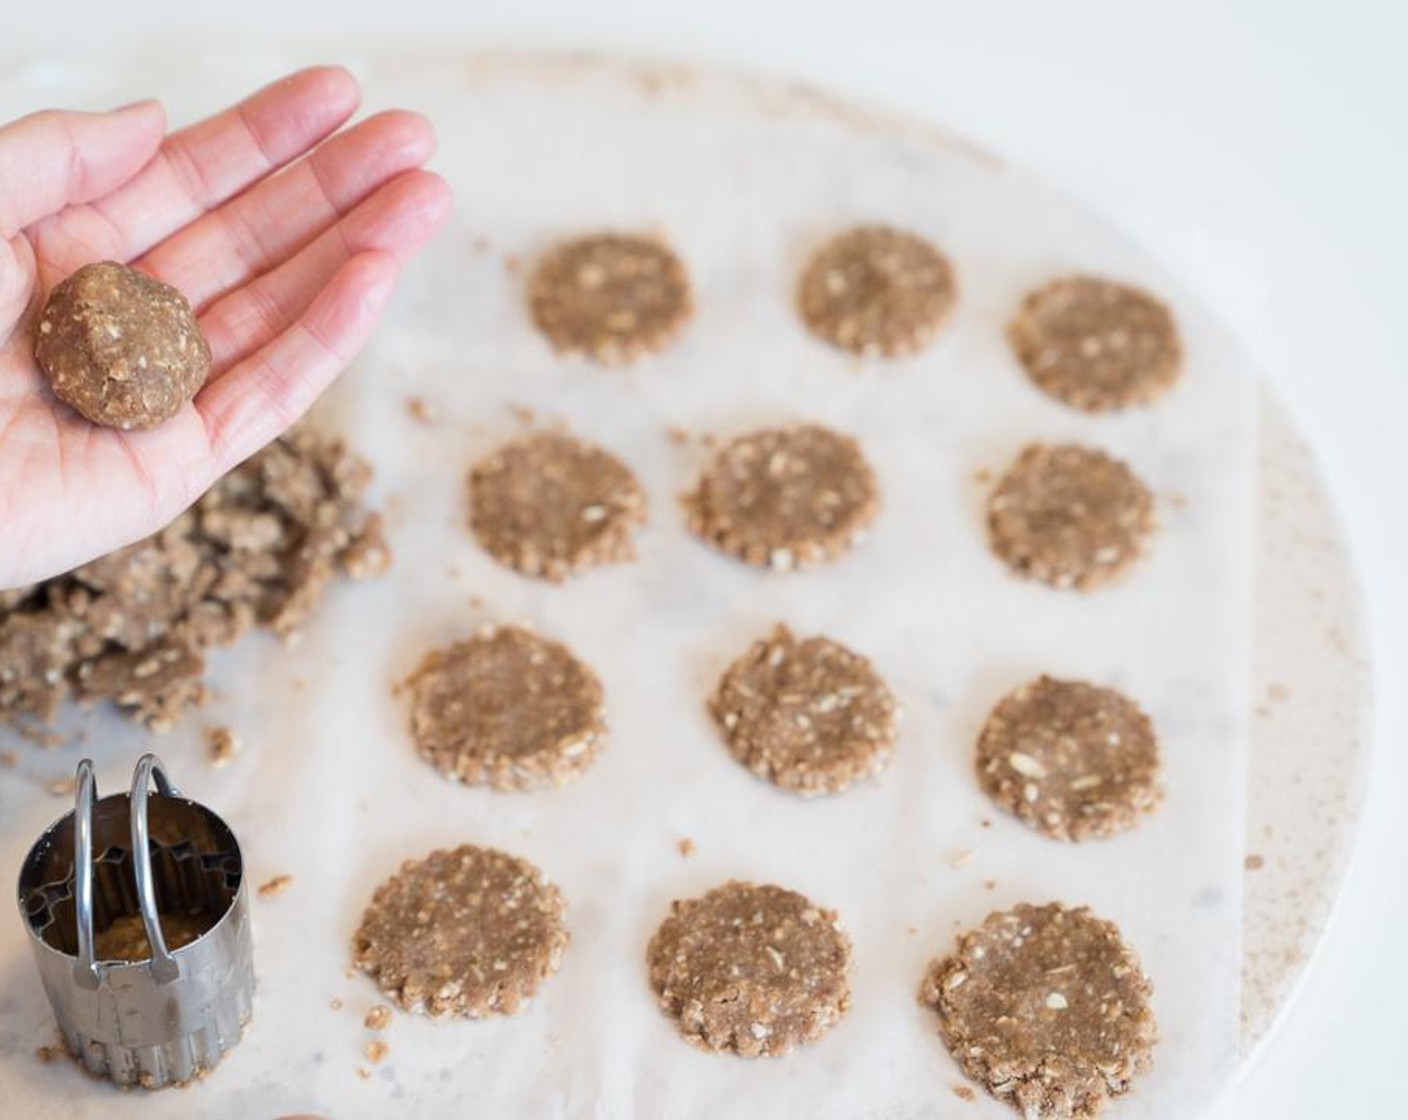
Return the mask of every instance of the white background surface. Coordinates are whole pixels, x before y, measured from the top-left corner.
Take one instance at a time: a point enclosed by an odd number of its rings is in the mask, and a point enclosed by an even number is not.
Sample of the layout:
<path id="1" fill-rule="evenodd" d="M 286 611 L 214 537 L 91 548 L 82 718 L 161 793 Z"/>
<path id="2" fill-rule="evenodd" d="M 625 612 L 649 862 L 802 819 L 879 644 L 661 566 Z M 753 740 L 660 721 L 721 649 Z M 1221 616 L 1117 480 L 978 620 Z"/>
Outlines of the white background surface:
<path id="1" fill-rule="evenodd" d="M 1394 1075 L 1408 1041 L 1408 956 L 1402 948 L 1408 916 L 1408 816 L 1395 807 L 1408 783 L 1408 503 L 1401 481 L 1408 476 L 1408 361 L 1400 338 L 1408 293 L 1408 145 L 1408 7 L 1388 0 L 1317 4 L 1212 0 L 1138 5 L 1127 0 L 942 2 L 765 3 L 732 0 L 582 2 L 431 0 L 243 1 L 238 18 L 217 24 L 195 4 L 163 0 L 140 7 L 10 4 L 0 23 L 0 50 L 114 48 L 160 36 L 194 47 L 217 40 L 328 37 L 327 59 L 359 32 L 420 43 L 453 29 L 472 44 L 578 45 L 734 63 L 809 79 L 855 97 L 923 114 L 1041 170 L 1169 252 L 1169 241 L 1191 269 L 1209 253 L 1243 262 L 1210 297 L 1217 299 L 1316 446 L 1346 519 L 1366 587 L 1375 645 L 1378 708 L 1375 769 L 1358 855 L 1336 924 L 1289 1020 L 1241 1091 L 1234 1112 L 1248 1120 L 1309 1116 L 1388 1117 L 1401 1105 Z"/>

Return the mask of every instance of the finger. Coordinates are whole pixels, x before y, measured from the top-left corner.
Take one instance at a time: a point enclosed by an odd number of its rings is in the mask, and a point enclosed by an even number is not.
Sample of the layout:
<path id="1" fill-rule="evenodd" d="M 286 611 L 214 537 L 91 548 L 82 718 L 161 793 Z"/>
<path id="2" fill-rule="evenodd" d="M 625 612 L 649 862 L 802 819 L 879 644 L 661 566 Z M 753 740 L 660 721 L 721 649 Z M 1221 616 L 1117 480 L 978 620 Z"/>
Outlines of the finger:
<path id="1" fill-rule="evenodd" d="M 351 259 L 369 251 L 384 252 L 403 265 L 434 235 L 449 214 L 451 199 L 448 185 L 434 173 L 416 170 L 405 173 L 386 184 L 284 264 L 225 296 L 201 316 L 202 330 L 211 345 L 215 370 L 224 370 L 265 345 L 295 322 L 333 275 Z"/>
<path id="2" fill-rule="evenodd" d="M 424 116 L 400 111 L 380 114 L 327 141 L 305 158 L 214 210 L 154 248 L 135 265 L 175 285 L 198 307 L 281 263 L 389 179 L 428 160 L 434 149 L 434 133 Z"/>
<path id="3" fill-rule="evenodd" d="M 198 217 L 300 155 L 340 126 L 356 109 L 360 96 L 356 80 L 342 67 L 318 67 L 297 72 L 262 89 L 236 105 L 167 137 L 153 161 L 132 181 L 95 203 L 95 208 L 120 232 L 123 259 L 135 258 Z"/>
<path id="4" fill-rule="evenodd" d="M 373 251 L 354 256 L 335 275 L 298 320 L 263 349 L 256 352 L 199 393 L 194 403 L 204 423 L 214 471 L 224 473 L 287 430 L 361 349 L 389 299 L 399 272 L 398 262 L 388 253 Z"/>
<path id="5" fill-rule="evenodd" d="M 139 172 L 158 149 L 164 129 L 164 113 L 158 102 L 146 101 L 109 113 L 97 114 L 49 110 L 33 114 L 0 129 L 0 240 L 9 240 L 21 230 L 73 204 L 87 202 L 110 192 Z"/>

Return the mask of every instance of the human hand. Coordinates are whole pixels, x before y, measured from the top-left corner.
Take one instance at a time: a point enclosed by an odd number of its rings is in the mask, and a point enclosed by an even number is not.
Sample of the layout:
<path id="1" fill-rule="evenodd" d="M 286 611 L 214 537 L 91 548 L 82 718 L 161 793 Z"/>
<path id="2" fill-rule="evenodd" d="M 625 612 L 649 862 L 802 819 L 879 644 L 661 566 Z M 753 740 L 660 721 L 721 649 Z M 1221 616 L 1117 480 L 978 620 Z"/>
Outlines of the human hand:
<path id="1" fill-rule="evenodd" d="M 420 168 L 434 149 L 433 131 L 423 117 L 400 111 L 384 112 L 338 132 L 358 106 L 356 81 L 341 68 L 315 68 L 291 75 L 213 117 L 165 137 L 165 115 L 157 102 L 143 102 L 105 115 L 47 111 L 0 128 L 0 589 L 38 581 L 150 534 L 174 518 L 219 477 L 291 426 L 360 349 L 389 298 L 402 265 L 428 241 L 449 214 L 450 196 L 444 180 Z M 180 289 L 194 307 L 213 354 L 212 374 L 194 400 L 158 428 L 130 432 L 92 426 L 53 397 L 35 361 L 31 321 L 53 285 L 84 264 L 105 259 L 126 262 Z"/>

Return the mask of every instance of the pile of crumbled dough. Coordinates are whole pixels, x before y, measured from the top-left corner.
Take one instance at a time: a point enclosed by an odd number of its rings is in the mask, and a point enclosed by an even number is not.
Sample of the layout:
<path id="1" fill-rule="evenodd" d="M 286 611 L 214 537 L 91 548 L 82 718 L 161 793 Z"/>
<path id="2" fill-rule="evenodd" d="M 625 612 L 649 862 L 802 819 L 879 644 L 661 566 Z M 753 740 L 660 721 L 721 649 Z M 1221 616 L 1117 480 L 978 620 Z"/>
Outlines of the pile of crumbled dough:
<path id="1" fill-rule="evenodd" d="M 109 699 L 146 726 L 162 731 L 185 709 L 205 699 L 204 650 L 232 642 L 257 624 L 286 637 L 301 627 L 338 571 L 355 578 L 384 572 L 391 561 L 378 514 L 368 511 L 361 498 L 372 476 L 369 467 L 337 441 L 299 427 L 224 477 L 190 509 L 155 536 L 32 587 L 0 592 L 0 723 L 48 723 L 69 695 L 84 703 Z"/>

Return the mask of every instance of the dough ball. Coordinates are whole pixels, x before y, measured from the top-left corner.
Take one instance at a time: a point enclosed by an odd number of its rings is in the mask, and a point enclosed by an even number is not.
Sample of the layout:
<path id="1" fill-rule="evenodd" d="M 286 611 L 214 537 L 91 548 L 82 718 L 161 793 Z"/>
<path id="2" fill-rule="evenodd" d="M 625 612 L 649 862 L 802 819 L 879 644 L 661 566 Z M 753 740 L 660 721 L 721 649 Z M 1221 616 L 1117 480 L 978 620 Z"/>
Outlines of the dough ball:
<path id="1" fill-rule="evenodd" d="M 211 370 L 211 352 L 187 300 L 177 289 L 119 263 L 104 261 L 83 266 L 54 288 L 37 324 L 36 358 L 57 397 L 94 424 L 124 430 L 150 428 L 169 419 L 200 390 Z"/>

